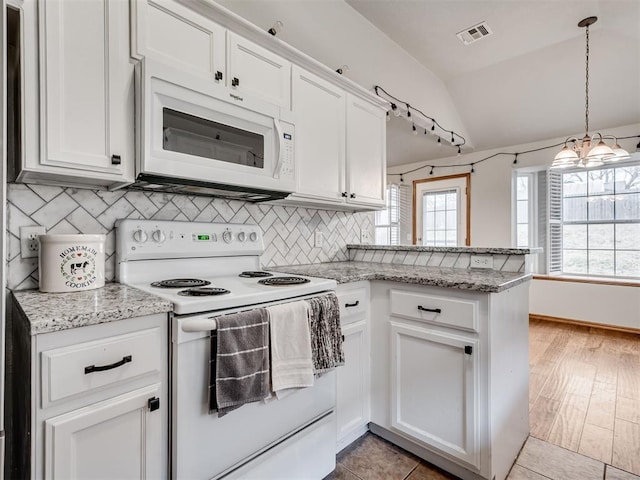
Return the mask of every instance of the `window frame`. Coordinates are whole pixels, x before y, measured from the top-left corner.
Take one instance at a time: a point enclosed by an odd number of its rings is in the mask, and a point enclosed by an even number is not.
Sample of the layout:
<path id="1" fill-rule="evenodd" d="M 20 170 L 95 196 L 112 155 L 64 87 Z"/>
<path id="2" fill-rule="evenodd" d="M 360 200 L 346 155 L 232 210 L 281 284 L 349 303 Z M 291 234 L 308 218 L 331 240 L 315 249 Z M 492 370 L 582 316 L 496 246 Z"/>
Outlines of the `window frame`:
<path id="1" fill-rule="evenodd" d="M 550 247 L 548 270 L 548 275 L 563 278 L 592 279 L 596 280 L 608 279 L 619 281 L 633 281 L 640 280 L 640 276 L 620 275 L 616 274 L 616 254 L 620 251 L 640 251 L 640 249 L 616 248 L 615 235 L 616 225 L 627 224 L 640 224 L 640 217 L 633 219 L 616 219 L 615 201 L 613 209 L 613 218 L 609 220 L 590 220 L 587 213 L 586 220 L 574 220 L 564 221 L 564 202 L 565 198 L 564 185 L 564 175 L 583 172 L 587 174 L 585 195 L 577 195 L 567 198 L 576 198 L 585 197 L 589 203 L 589 197 L 608 196 L 615 198 L 617 195 L 640 194 L 640 190 L 622 193 L 617 192 L 615 182 L 616 168 L 640 167 L 640 161 L 634 159 L 633 161 L 606 164 L 600 167 L 587 169 L 575 168 L 564 170 L 550 170 L 548 175 L 549 183 L 549 189 L 546 194 L 550 213 L 553 209 L 560 214 L 559 220 L 548 220 L 561 228 L 554 233 L 548 230 L 548 243 Z M 566 272 L 564 265 L 564 253 L 565 249 L 564 229 L 565 225 L 585 225 L 587 232 L 587 244 L 585 250 L 587 254 L 587 273 Z M 606 249 L 589 248 L 588 237 L 589 225 L 612 225 L 614 230 L 614 239 L 612 248 Z M 589 173 L 607 169 L 613 170 L 613 192 L 599 195 L 589 195 Z M 614 274 L 601 274 L 589 272 L 589 251 L 605 250 L 613 252 L 613 268 Z M 555 188 L 560 188 L 560 195 L 551 200 L 550 194 L 552 182 L 555 182 Z M 553 265 L 551 258 L 556 259 Z"/>
<path id="2" fill-rule="evenodd" d="M 512 209 L 512 245 L 516 248 L 534 248 L 538 246 L 539 222 L 536 220 L 538 216 L 538 176 L 539 170 L 522 169 L 513 172 L 512 195 L 513 200 Z M 518 225 L 524 222 L 518 222 L 518 202 L 520 201 L 517 197 L 517 186 L 518 178 L 527 178 L 528 182 L 527 209 L 527 215 L 528 233 L 527 237 L 528 245 L 524 246 L 518 245 Z"/>
<path id="3" fill-rule="evenodd" d="M 376 244 L 378 244 L 377 240 L 378 236 L 378 231 L 383 229 L 387 231 L 386 237 L 388 242 L 384 245 L 399 245 L 401 240 L 400 217 L 400 186 L 393 184 L 388 184 L 385 190 L 385 209 L 376 211 L 374 217 L 374 239 Z M 379 217 L 386 210 L 389 221 L 388 223 L 378 223 Z M 397 234 L 394 242 L 392 231 L 396 229 Z M 395 216 L 396 222 L 392 221 L 393 217 L 392 210 L 395 210 Z"/>

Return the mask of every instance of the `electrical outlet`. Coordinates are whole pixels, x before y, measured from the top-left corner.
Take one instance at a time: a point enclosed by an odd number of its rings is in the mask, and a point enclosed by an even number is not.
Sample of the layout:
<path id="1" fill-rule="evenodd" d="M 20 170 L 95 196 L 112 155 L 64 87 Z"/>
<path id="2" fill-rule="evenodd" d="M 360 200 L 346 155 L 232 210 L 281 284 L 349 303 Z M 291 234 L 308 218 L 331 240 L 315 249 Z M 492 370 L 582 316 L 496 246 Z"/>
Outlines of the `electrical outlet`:
<path id="1" fill-rule="evenodd" d="M 493 255 L 471 255 L 470 260 L 470 268 L 487 269 L 493 269 Z"/>
<path id="2" fill-rule="evenodd" d="M 324 237 L 322 232 L 315 232 L 314 239 L 314 246 L 320 248 L 323 246 L 324 241 Z"/>
<path id="3" fill-rule="evenodd" d="M 364 228 L 360 230 L 360 243 L 363 244 L 367 244 L 371 243 L 371 239 L 369 230 Z"/>
<path id="4" fill-rule="evenodd" d="M 22 226 L 20 229 L 20 240 L 21 258 L 29 258 L 38 257 L 39 251 L 39 247 L 38 236 L 46 234 L 46 228 L 43 226 Z"/>

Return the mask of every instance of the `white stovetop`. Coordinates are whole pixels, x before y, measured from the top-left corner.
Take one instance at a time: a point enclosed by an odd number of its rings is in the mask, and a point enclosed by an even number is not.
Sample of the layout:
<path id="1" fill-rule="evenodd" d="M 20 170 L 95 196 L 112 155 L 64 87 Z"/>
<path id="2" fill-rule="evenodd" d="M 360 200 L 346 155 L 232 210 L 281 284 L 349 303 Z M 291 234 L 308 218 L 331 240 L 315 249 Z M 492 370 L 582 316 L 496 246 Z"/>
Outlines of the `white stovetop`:
<path id="1" fill-rule="evenodd" d="M 168 300 L 174 304 L 174 313 L 179 315 L 199 313 L 248 306 L 336 289 L 336 282 L 332 280 L 312 277 L 303 277 L 310 279 L 309 283 L 287 286 L 268 286 L 257 283 L 262 278 L 246 278 L 226 275 L 209 277 L 198 276 L 197 278 L 212 282 L 206 287 L 215 287 L 227 289 L 231 293 L 214 296 L 192 297 L 178 295 L 178 292 L 186 288 L 160 288 L 151 286 L 150 282 L 130 283 L 129 285 Z M 274 273 L 273 277 L 267 278 L 291 276 L 286 274 Z M 157 278 L 153 281 L 163 280 L 163 278 Z M 176 276 L 182 278 L 185 276 Z"/>

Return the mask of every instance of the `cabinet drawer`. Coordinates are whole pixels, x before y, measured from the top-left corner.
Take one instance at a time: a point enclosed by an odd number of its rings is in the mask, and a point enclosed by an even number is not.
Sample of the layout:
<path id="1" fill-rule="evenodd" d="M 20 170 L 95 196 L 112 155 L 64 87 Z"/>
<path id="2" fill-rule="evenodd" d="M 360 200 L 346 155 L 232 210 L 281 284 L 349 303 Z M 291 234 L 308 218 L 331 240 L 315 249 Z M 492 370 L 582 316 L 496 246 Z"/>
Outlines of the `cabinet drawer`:
<path id="1" fill-rule="evenodd" d="M 362 313 L 366 312 L 367 308 L 367 293 L 365 287 L 336 292 L 340 306 L 341 323 L 349 323 L 360 318 Z"/>
<path id="2" fill-rule="evenodd" d="M 124 335 L 116 336 L 42 352 L 42 408 L 56 401 L 100 388 L 117 384 L 141 375 L 159 373 L 161 369 L 161 353 L 162 345 L 160 328 L 152 328 Z"/>
<path id="3" fill-rule="evenodd" d="M 396 290 L 391 290 L 390 294 L 391 300 L 391 314 L 423 322 L 447 326 L 459 329 L 478 332 L 478 302 L 473 300 L 467 300 Z"/>

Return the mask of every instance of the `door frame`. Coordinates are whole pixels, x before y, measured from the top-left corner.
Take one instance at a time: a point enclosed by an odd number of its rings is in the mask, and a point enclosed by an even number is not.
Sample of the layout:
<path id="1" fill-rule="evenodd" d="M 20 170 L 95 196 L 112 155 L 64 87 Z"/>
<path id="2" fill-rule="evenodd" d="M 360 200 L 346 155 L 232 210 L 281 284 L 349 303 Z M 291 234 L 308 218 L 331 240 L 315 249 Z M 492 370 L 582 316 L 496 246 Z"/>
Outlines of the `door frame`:
<path id="1" fill-rule="evenodd" d="M 461 174 L 455 174 L 431 178 L 414 180 L 412 183 L 413 187 L 412 210 L 412 244 L 417 246 L 417 234 L 416 229 L 417 221 L 416 217 L 417 197 L 417 188 L 418 184 L 437 181 L 459 178 L 466 178 L 466 190 L 465 194 L 466 200 L 466 236 L 465 245 L 470 247 L 471 243 L 470 231 L 471 203 L 471 173 L 463 173 Z"/>

